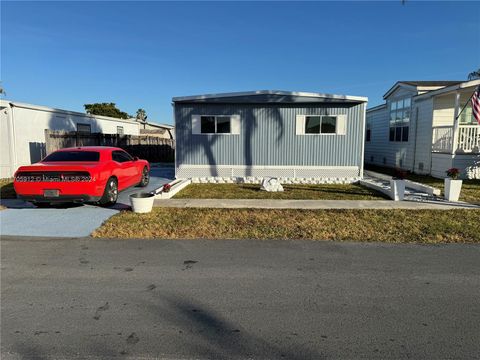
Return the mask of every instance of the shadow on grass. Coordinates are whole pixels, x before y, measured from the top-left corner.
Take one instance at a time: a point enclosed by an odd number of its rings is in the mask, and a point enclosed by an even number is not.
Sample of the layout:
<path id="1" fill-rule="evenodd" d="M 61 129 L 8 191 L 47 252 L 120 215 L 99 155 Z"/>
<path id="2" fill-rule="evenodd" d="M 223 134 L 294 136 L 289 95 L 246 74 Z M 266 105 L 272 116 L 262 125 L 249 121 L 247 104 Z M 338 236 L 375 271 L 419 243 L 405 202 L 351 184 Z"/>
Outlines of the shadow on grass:
<path id="1" fill-rule="evenodd" d="M 10 179 L 6 180 L 2 179 L 1 181 L 0 179 L 0 198 L 3 199 L 15 199 L 16 197 L 16 193 L 14 189 L 12 180 Z"/>
<path id="2" fill-rule="evenodd" d="M 382 193 L 364 187 L 356 184 L 344 184 L 338 185 L 334 184 L 312 185 L 303 184 L 297 185 L 283 184 L 284 191 L 277 193 L 269 193 L 262 190 L 260 185 L 254 184 L 230 184 L 228 189 L 221 187 L 217 184 L 213 184 L 212 189 L 212 197 L 220 196 L 228 198 L 249 198 L 249 193 L 253 198 L 260 199 L 311 199 L 320 200 L 324 199 L 337 200 L 360 200 L 380 198 L 383 199 L 388 199 L 388 197 Z M 230 196 L 235 187 L 242 192 L 235 195 Z M 218 187 L 216 190 L 214 187 Z"/>

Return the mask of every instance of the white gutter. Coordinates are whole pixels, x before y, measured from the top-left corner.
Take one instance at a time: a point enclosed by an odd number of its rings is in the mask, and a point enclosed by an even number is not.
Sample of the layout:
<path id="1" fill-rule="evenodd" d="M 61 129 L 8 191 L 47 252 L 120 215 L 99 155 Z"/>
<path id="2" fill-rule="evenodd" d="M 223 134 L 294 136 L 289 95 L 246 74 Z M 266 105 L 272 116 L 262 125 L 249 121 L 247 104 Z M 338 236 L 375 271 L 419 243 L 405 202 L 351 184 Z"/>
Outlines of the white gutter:
<path id="1" fill-rule="evenodd" d="M 441 88 L 442 89 L 434 90 L 430 91 L 426 93 L 414 96 L 415 99 L 418 100 L 446 93 L 458 91 L 459 90 L 477 86 L 480 85 L 480 79 L 478 80 L 467 81 L 459 84 Z"/>
<path id="2" fill-rule="evenodd" d="M 304 97 L 321 98 L 339 100 L 350 100 L 362 102 L 368 102 L 368 97 L 363 97 L 344 95 L 326 94 L 322 93 L 302 92 L 293 92 L 274 90 L 258 90 L 260 91 L 237 92 L 225 93 L 209 94 L 189 96 L 177 97 L 172 98 L 172 102 L 195 100 L 199 100 L 216 98 L 233 97 L 247 96 L 258 95 L 272 95 L 295 96 Z"/>
<path id="3" fill-rule="evenodd" d="M 16 107 L 28 109 L 35 110 L 50 112 L 56 112 L 68 115 L 80 116 L 110 121 L 120 122 L 132 124 L 139 123 L 133 118 L 127 119 L 123 119 L 105 116 L 100 115 L 96 115 L 78 112 L 48 107 L 23 103 L 13 102 L 8 102 Z"/>
<path id="4" fill-rule="evenodd" d="M 365 146 L 365 139 L 366 119 L 366 109 L 367 105 L 366 103 L 362 106 L 364 106 L 363 117 L 362 133 L 361 140 L 361 153 L 360 172 L 360 178 L 363 179 L 364 171 L 364 166 Z"/>
<path id="5" fill-rule="evenodd" d="M 383 104 L 367 109 L 366 112 L 376 111 L 386 107 L 387 106 L 386 102 L 385 104 Z"/>

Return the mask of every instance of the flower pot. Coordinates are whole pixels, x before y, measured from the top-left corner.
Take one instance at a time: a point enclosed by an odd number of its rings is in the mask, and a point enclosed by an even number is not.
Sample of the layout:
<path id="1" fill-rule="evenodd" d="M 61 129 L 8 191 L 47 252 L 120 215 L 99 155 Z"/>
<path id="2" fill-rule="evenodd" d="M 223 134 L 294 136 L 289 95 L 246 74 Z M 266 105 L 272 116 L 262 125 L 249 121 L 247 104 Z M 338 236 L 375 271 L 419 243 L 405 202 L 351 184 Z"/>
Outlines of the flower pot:
<path id="1" fill-rule="evenodd" d="M 137 193 L 130 195 L 130 200 L 132 208 L 132 211 L 138 213 L 147 213 L 151 211 L 154 203 L 155 195 L 151 193 L 147 193 L 141 192 L 142 193 Z"/>
<path id="2" fill-rule="evenodd" d="M 404 200 L 405 186 L 405 181 L 402 179 L 392 179 L 391 181 L 390 179 L 391 193 L 390 197 L 391 196 L 392 200 L 397 201 L 402 201 Z"/>
<path id="3" fill-rule="evenodd" d="M 445 198 L 446 200 L 455 202 L 459 200 L 460 192 L 461 192 L 462 180 L 456 180 L 449 178 L 445 178 L 444 182 L 445 190 Z"/>

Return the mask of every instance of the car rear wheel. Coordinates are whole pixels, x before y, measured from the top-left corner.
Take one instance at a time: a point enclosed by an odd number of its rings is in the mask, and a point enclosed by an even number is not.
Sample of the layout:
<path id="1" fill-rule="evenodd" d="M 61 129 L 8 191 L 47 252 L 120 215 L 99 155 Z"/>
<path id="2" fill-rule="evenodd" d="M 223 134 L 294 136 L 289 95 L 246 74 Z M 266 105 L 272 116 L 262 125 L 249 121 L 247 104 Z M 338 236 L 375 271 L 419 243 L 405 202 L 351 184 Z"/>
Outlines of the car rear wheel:
<path id="1" fill-rule="evenodd" d="M 45 202 L 35 202 L 34 205 L 38 208 L 48 208 L 52 206 L 51 203 Z"/>
<path id="2" fill-rule="evenodd" d="M 99 204 L 103 206 L 108 206 L 113 205 L 117 202 L 118 196 L 118 184 L 116 179 L 112 177 L 107 181 L 107 183 L 102 198 L 100 199 Z"/>
<path id="3" fill-rule="evenodd" d="M 144 167 L 143 172 L 142 170 L 142 175 L 141 182 L 139 184 L 140 187 L 146 187 L 149 183 L 149 177 L 150 179 L 149 171 L 147 167 Z"/>

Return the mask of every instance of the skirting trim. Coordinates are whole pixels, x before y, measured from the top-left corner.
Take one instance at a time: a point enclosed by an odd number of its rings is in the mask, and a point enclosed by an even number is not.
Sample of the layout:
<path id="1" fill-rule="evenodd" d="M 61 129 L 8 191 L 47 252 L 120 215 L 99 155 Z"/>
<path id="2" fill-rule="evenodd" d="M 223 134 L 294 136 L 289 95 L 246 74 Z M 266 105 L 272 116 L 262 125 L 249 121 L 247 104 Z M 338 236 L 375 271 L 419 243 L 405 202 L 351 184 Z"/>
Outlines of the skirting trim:
<path id="1" fill-rule="evenodd" d="M 355 166 L 349 167 L 296 167 L 254 166 L 250 167 L 242 166 L 220 166 L 214 167 L 210 166 L 184 165 L 176 169 L 176 178 L 191 178 L 193 183 L 206 183 L 210 182 L 217 183 L 232 183 L 236 182 L 255 183 L 260 183 L 265 177 L 278 177 L 281 183 L 301 183 L 308 184 L 331 183 L 351 183 L 360 180 L 360 168 Z"/>

